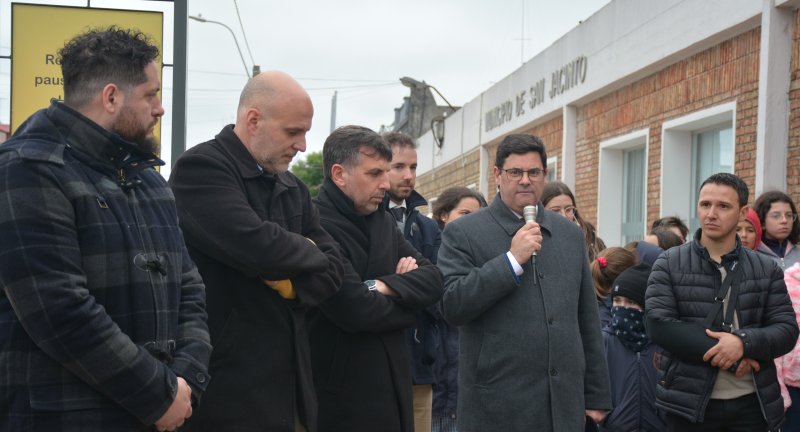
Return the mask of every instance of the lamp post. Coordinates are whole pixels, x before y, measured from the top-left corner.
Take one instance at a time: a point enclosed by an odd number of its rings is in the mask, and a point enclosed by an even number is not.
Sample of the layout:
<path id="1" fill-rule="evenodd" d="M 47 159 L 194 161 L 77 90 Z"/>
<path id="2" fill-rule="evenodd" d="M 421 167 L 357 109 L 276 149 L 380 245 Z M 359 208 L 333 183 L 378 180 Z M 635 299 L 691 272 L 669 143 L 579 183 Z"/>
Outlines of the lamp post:
<path id="1" fill-rule="evenodd" d="M 454 113 L 457 109 L 445 98 L 437 88 L 429 84 L 424 81 L 421 82 L 409 77 L 405 76 L 400 78 L 400 82 L 405 86 L 411 88 L 417 87 L 422 89 L 429 88 L 435 91 L 445 102 Z"/>
<path id="2" fill-rule="evenodd" d="M 412 90 L 411 101 L 422 101 L 421 110 L 417 123 L 420 129 L 414 129 L 414 115 L 410 115 L 409 123 L 411 124 L 410 129 L 417 132 L 418 136 L 422 131 L 422 123 L 426 115 L 426 108 L 425 104 L 426 94 L 426 90 L 431 89 L 437 93 L 454 113 L 457 109 L 444 97 L 438 89 L 424 81 L 421 82 L 409 77 L 405 76 L 400 78 L 400 82 L 405 86 Z M 430 129 L 437 147 L 441 148 L 444 141 L 444 121 L 446 116 L 446 112 L 435 116 L 430 121 Z"/>
<path id="3" fill-rule="evenodd" d="M 237 39 L 234 33 L 230 27 L 224 23 L 204 18 L 200 15 L 196 16 L 190 16 L 189 17 L 190 19 L 204 23 L 212 23 L 220 25 L 224 27 L 229 31 L 232 36 L 235 43 L 244 67 L 246 76 L 249 78 L 251 77 L 249 70 L 247 66 L 241 50 Z M 257 69 L 256 65 L 253 66 L 254 74 Z"/>

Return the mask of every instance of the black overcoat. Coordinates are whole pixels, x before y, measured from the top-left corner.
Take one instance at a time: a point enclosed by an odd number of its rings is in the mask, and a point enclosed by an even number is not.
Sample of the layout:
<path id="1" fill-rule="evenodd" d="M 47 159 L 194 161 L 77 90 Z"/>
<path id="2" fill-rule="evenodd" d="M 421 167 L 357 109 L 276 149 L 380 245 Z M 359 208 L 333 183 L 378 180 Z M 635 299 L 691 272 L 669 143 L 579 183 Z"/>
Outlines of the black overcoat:
<path id="1" fill-rule="evenodd" d="M 210 332 L 213 346 L 210 369 L 216 375 L 210 384 L 199 407 L 184 429 L 213 431 L 240 430 L 293 431 L 296 413 L 310 431 L 316 431 L 316 401 L 314 395 L 305 318 L 305 310 L 335 292 L 341 281 L 341 262 L 333 240 L 319 225 L 318 213 L 311 203 L 307 187 L 289 172 L 274 175 L 263 172 L 235 134 L 232 126 L 228 126 L 214 139 L 190 149 L 176 163 L 169 181 L 175 194 L 180 222 L 190 254 L 195 261 L 206 284 Z M 286 300 L 261 280 L 279 280 L 291 278 L 297 293 L 297 300 Z"/>
<path id="2" fill-rule="evenodd" d="M 340 291 L 309 313 L 312 356 L 315 383 L 319 402 L 320 431 L 373 432 L 413 432 L 411 360 L 404 330 L 415 324 L 415 313 L 439 300 L 442 293 L 442 278 L 439 269 L 426 259 L 404 238 L 390 213 L 377 211 L 367 216 L 357 215 L 351 201 L 331 181 L 326 179 L 315 202 L 319 208 L 322 225 L 341 246 L 345 273 Z M 369 291 L 363 281 L 378 278 L 398 293 L 398 297 L 387 297 L 375 291 Z M 415 257 L 420 268 L 401 275 L 395 274 L 397 262 L 406 255 Z"/>

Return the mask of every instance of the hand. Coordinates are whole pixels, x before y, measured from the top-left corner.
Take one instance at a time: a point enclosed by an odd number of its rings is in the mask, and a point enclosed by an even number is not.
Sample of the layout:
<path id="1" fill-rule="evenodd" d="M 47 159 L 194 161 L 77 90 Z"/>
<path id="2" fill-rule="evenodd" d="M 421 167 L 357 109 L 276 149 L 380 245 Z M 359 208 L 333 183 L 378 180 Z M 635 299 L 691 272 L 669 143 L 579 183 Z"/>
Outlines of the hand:
<path id="1" fill-rule="evenodd" d="M 738 378 L 740 378 L 746 374 L 750 373 L 751 371 L 756 372 L 760 372 L 760 365 L 758 361 L 753 359 L 747 358 L 742 358 L 738 368 L 737 369 L 734 375 Z"/>
<path id="2" fill-rule="evenodd" d="M 603 410 L 590 410 L 588 409 L 584 411 L 586 416 L 591 418 L 595 423 L 599 423 L 603 421 L 607 414 L 607 412 Z"/>
<path id="3" fill-rule="evenodd" d="M 175 398 L 169 408 L 155 424 L 155 428 L 160 432 L 167 431 L 173 431 L 182 425 L 187 418 L 191 417 L 192 413 L 191 400 L 192 389 L 182 377 L 177 378 L 178 389 Z"/>
<path id="4" fill-rule="evenodd" d="M 407 257 L 401 258 L 398 262 L 396 269 L 396 274 L 403 274 L 418 268 L 415 258 L 409 256 Z"/>
<path id="5" fill-rule="evenodd" d="M 280 296 L 285 299 L 292 300 L 296 298 L 296 293 L 293 287 L 293 285 L 290 279 L 286 279 L 277 281 L 273 281 L 262 279 L 263 283 L 279 293 Z"/>
<path id="6" fill-rule="evenodd" d="M 534 251 L 539 251 L 541 248 L 542 237 L 540 227 L 538 223 L 530 221 L 517 231 L 512 239 L 510 251 L 520 265 L 522 265 L 529 261 Z"/>
<path id="7" fill-rule="evenodd" d="M 711 363 L 712 366 L 725 370 L 729 369 L 737 361 L 742 358 L 744 353 L 742 340 L 738 336 L 725 332 L 716 332 L 706 329 L 707 335 L 718 340 L 718 343 L 707 351 L 703 356 L 703 360 Z"/>
<path id="8" fill-rule="evenodd" d="M 391 288 L 382 281 L 380 280 L 376 280 L 376 289 L 374 289 L 385 296 L 397 296 L 397 293 Z"/>

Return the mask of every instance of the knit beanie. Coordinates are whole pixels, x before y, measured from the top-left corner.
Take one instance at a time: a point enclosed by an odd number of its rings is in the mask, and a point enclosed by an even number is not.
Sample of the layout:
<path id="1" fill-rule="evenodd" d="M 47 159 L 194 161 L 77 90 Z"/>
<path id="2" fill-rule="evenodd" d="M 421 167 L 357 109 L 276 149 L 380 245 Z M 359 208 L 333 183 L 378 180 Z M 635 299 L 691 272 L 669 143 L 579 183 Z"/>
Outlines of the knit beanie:
<path id="1" fill-rule="evenodd" d="M 644 263 L 642 263 L 624 270 L 615 280 L 610 295 L 611 297 L 618 296 L 623 296 L 637 303 L 644 309 L 645 303 L 645 294 L 647 287 L 648 279 L 651 272 L 651 267 Z"/>
<path id="2" fill-rule="evenodd" d="M 756 238 L 754 246 L 754 250 L 757 250 L 761 242 L 762 234 L 762 227 L 758 215 L 752 208 L 748 208 L 746 219 L 753 227 L 755 232 Z"/>

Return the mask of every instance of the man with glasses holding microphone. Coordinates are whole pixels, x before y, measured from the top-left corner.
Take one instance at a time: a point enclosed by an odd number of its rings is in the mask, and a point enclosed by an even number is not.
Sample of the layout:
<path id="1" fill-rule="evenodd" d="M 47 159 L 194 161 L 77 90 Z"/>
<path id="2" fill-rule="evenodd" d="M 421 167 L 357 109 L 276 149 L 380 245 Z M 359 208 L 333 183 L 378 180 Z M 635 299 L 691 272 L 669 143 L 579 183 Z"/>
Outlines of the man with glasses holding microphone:
<path id="1" fill-rule="evenodd" d="M 443 314 L 449 322 L 460 327 L 460 358 L 458 428 L 464 431 L 492 430 L 519 431 L 534 429 L 540 431 L 583 430 L 586 415 L 599 423 L 611 405 L 608 374 L 604 356 L 597 309 L 582 230 L 554 212 L 544 212 L 539 203 L 546 177 L 546 151 L 540 138 L 526 134 L 514 134 L 505 137 L 498 147 L 493 174 L 498 186 L 498 194 L 488 209 L 456 220 L 445 228 L 438 264 L 445 278 L 445 292 L 442 302 Z"/>

